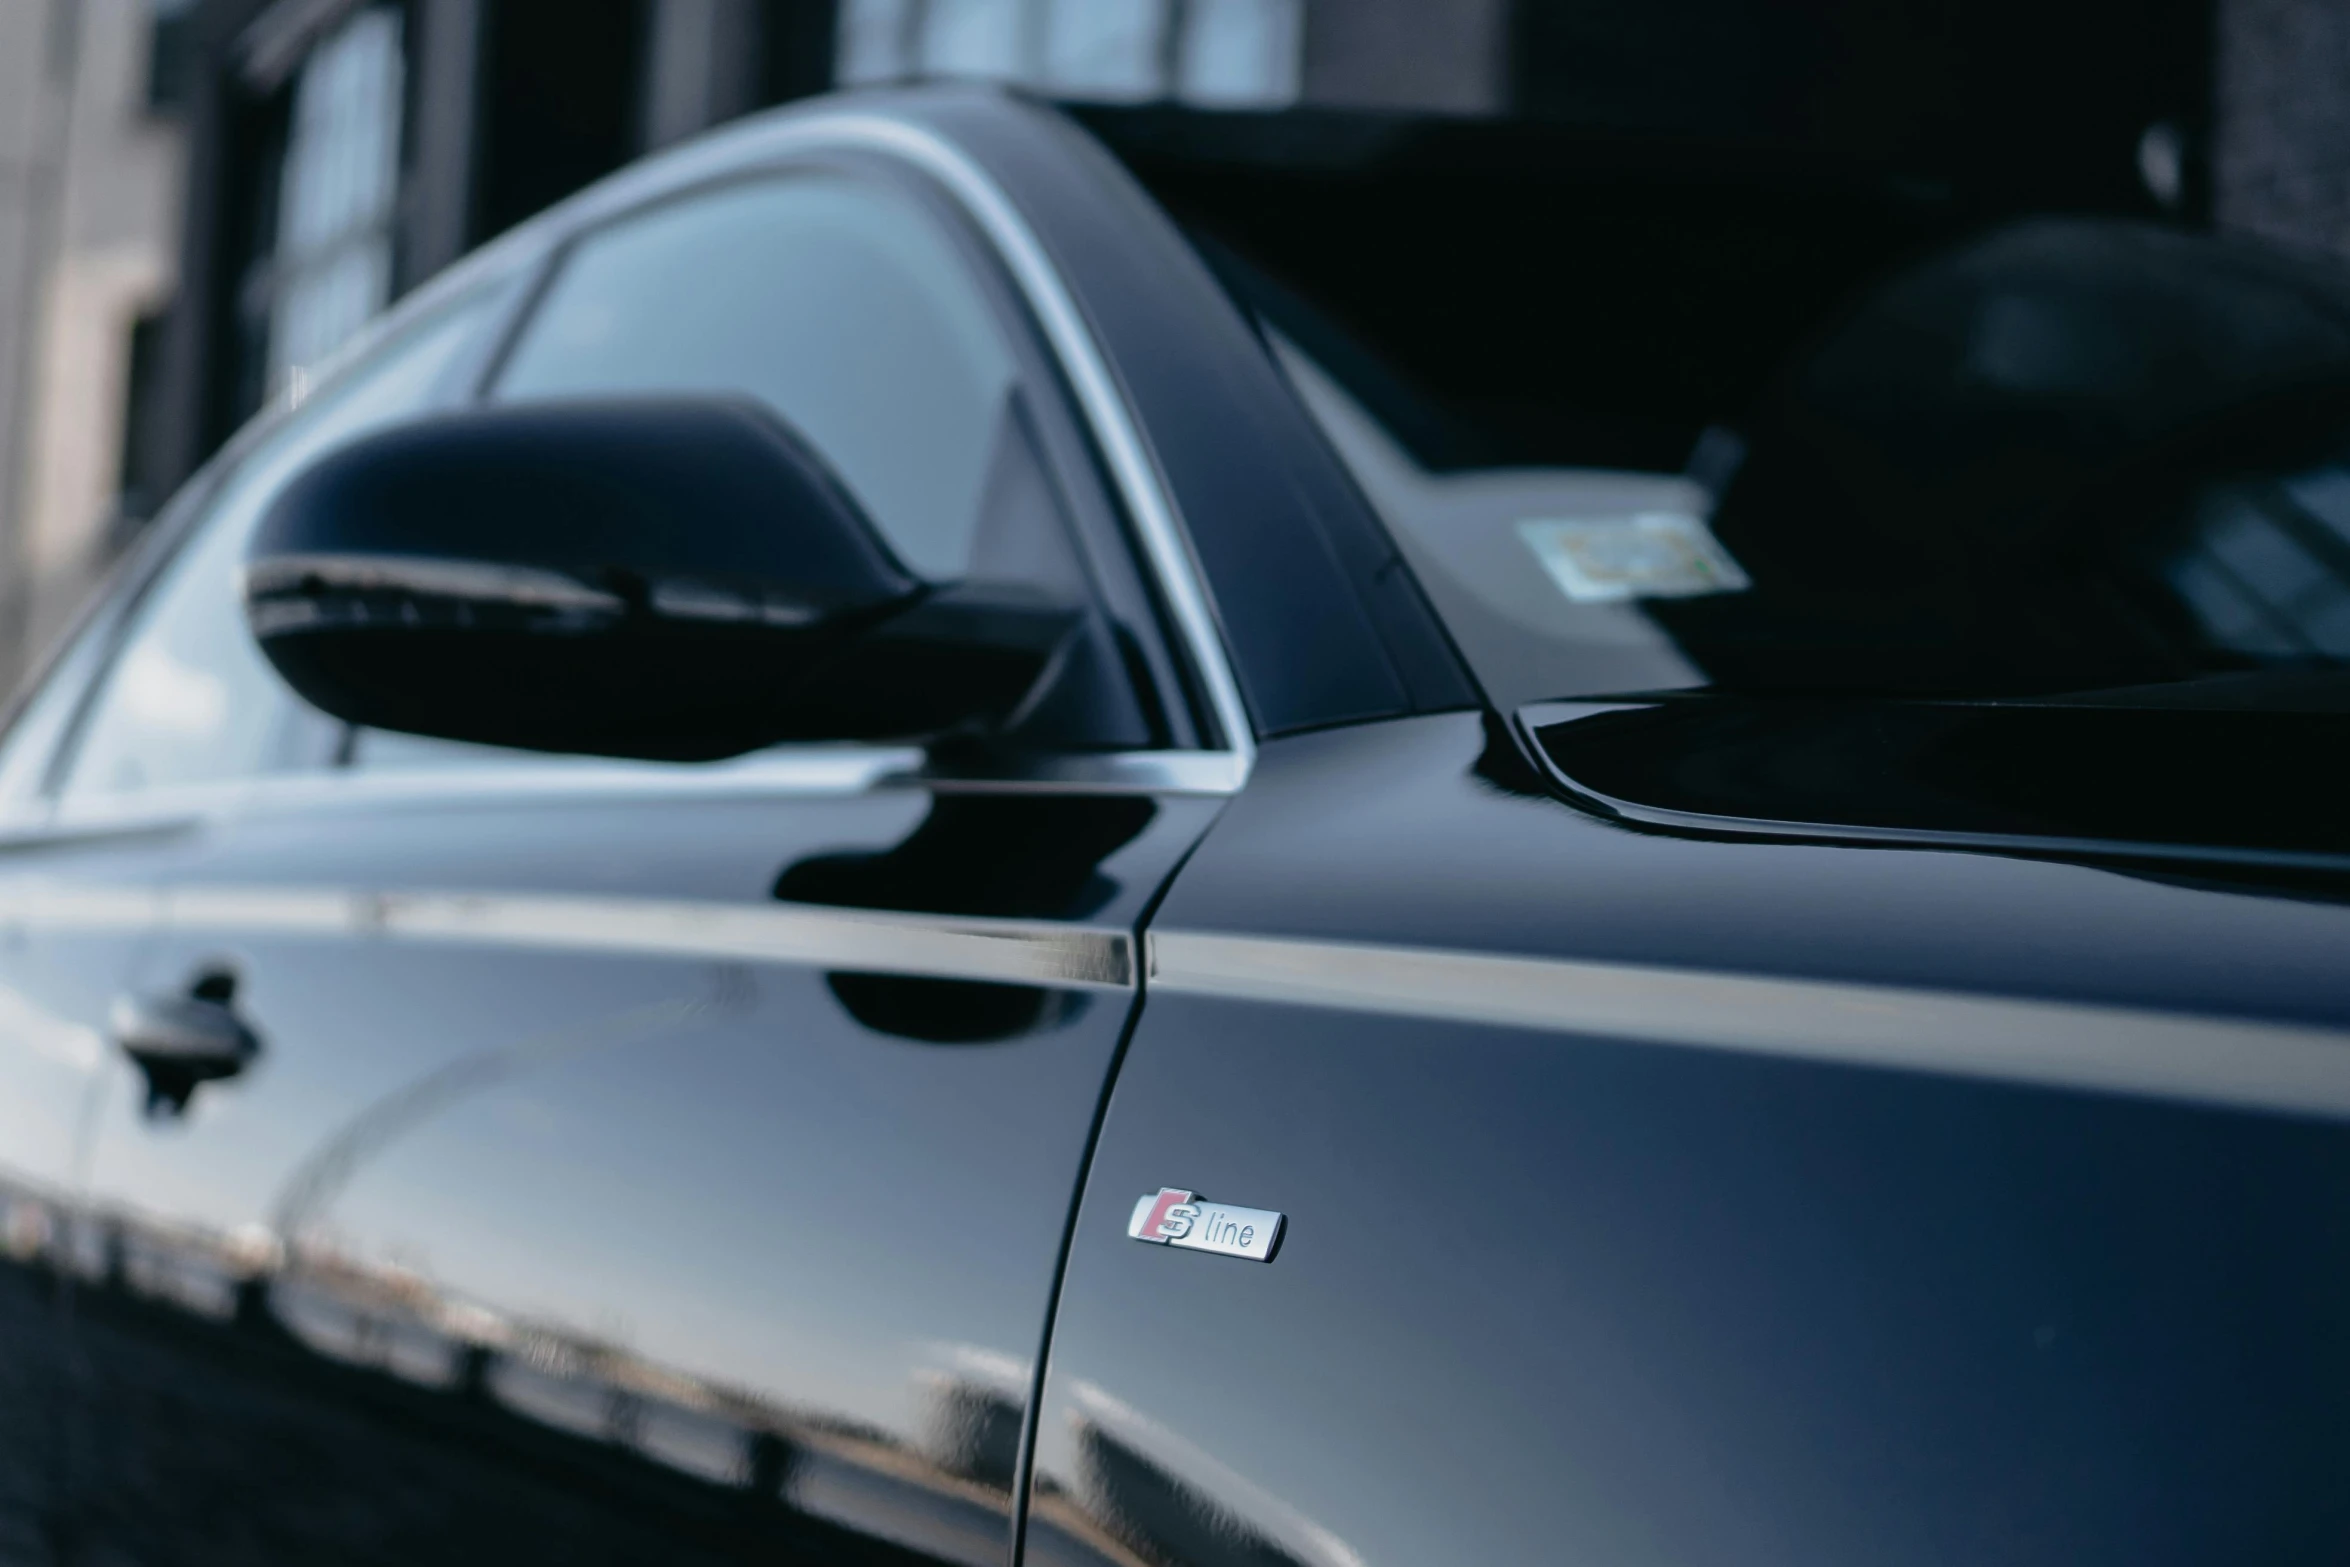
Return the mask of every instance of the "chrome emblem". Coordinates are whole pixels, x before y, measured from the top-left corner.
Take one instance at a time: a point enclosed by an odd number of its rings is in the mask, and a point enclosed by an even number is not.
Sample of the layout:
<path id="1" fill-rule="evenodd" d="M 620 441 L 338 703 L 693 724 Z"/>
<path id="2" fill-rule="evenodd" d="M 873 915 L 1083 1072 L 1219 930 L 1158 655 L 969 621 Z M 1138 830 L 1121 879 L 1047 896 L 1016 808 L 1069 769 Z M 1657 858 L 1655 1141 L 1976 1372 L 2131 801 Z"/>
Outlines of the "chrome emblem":
<path id="1" fill-rule="evenodd" d="M 1285 1217 L 1277 1212 L 1203 1201 L 1188 1189 L 1166 1188 L 1137 1200 L 1128 1225 L 1129 1238 L 1155 1244 L 1269 1263 L 1285 1229 Z"/>

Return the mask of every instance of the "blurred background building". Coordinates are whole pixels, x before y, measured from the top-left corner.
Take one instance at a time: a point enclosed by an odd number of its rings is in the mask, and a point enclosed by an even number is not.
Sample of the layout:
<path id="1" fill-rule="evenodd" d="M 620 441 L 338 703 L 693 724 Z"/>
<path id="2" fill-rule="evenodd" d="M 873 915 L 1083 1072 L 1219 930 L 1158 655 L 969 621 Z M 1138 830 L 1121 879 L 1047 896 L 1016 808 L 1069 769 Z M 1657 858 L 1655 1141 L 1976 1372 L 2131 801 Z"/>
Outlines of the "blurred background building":
<path id="1" fill-rule="evenodd" d="M 131 456 L 131 445 L 146 438 L 156 357 L 176 288 L 185 161 L 182 112 L 189 60 L 182 44 L 192 9 L 155 0 L 0 0 L 0 682 L 12 682 L 29 649 L 44 643 L 84 595 L 126 529 L 122 518 L 148 510 L 147 482 L 161 470 Z"/>
<path id="2" fill-rule="evenodd" d="M 0 682 L 12 682 L 160 500 L 266 400 L 284 393 L 387 304 L 469 248 L 645 151 L 754 110 L 839 86 L 947 76 L 1007 80 L 1096 113 L 1241 115 L 1268 134 L 1333 111 L 1526 116 L 1582 127 L 1606 147 L 1662 138 L 1863 166 L 1957 190 L 1988 212 L 2056 207 L 2161 213 L 2307 245 L 2350 250 L 2350 0 L 0 0 Z"/>

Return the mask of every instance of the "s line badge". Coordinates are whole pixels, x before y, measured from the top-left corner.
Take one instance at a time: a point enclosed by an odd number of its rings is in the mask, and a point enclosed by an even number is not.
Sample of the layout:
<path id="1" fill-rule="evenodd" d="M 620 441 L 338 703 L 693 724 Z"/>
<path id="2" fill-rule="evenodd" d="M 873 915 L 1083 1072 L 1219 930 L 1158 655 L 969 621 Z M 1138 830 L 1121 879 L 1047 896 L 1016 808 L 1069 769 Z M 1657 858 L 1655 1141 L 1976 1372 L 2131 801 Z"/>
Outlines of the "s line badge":
<path id="1" fill-rule="evenodd" d="M 1166 1188 L 1138 1200 L 1127 1227 L 1130 1238 L 1151 1243 L 1269 1263 L 1281 1238 L 1286 1220 L 1281 1213 L 1203 1201 L 1189 1190 Z"/>

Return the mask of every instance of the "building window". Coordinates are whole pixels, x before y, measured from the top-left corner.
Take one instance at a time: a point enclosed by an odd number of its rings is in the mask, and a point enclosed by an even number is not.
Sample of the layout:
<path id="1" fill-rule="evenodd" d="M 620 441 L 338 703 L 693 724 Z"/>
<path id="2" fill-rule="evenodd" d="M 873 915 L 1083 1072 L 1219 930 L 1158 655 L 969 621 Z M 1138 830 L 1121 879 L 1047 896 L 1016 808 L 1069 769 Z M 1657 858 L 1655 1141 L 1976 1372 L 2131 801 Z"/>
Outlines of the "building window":
<path id="1" fill-rule="evenodd" d="M 840 49 L 839 22 L 834 5 L 823 0 L 760 0 L 758 28 L 761 60 L 758 101 L 765 106 L 827 91 L 834 83 L 835 58 Z"/>
<path id="2" fill-rule="evenodd" d="M 646 44 L 651 34 L 650 6 L 639 0 L 484 0 L 486 36 L 471 238 L 484 239 L 509 228 L 627 163 L 639 149 Z"/>
<path id="3" fill-rule="evenodd" d="M 1065 99 L 1140 102 L 1171 99 L 1211 108 L 1262 109 L 1285 107 L 1299 98 L 1305 0 L 842 0 L 837 38 L 836 77 L 844 85 L 937 77 L 971 77 L 1016 82 Z"/>
<path id="4" fill-rule="evenodd" d="M 1112 101 L 1149 99 L 1164 94 L 1164 32 L 1168 21 L 1164 0 L 1097 0 L 1091 4 L 1062 3 L 1052 7 L 1045 33 L 1044 78 L 1068 96 Z"/>
<path id="5" fill-rule="evenodd" d="M 1177 64 L 1177 96 L 1203 106 L 1258 107 L 1292 102 L 1298 95 L 1302 33 L 1297 4 L 1250 0 L 1191 0 Z"/>
<path id="6" fill-rule="evenodd" d="M 197 0 L 148 0 L 149 42 L 145 96 L 147 109 L 159 113 L 174 113 L 184 109 L 191 89 L 195 58 L 194 40 Z"/>
<path id="7" fill-rule="evenodd" d="M 360 11 L 313 46 L 295 79 L 278 201 L 275 250 L 267 266 L 267 370 L 271 392 L 290 389 L 298 399 L 312 370 L 388 304 L 392 288 L 392 225 L 396 207 L 404 77 L 400 12 L 387 5 Z"/>
<path id="8" fill-rule="evenodd" d="M 127 347 L 127 366 L 115 526 L 127 530 L 149 519 L 159 507 L 168 488 L 156 451 L 163 342 L 169 317 L 159 311 L 142 314 L 134 323 Z M 120 539 L 107 541 L 118 546 Z"/>

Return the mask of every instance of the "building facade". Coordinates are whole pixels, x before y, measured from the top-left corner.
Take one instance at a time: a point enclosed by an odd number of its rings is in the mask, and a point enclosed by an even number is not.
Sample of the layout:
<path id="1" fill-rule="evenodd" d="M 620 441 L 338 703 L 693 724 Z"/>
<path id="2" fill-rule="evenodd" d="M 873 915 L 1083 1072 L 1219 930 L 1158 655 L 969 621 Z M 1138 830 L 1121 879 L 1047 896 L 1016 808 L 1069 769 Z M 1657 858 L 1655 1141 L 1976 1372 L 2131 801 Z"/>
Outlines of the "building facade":
<path id="1" fill-rule="evenodd" d="M 88 590 L 131 518 L 145 509 L 141 491 L 150 469 L 140 405 L 151 405 L 151 368 L 175 282 L 180 225 L 179 8 L 158 8 L 147 0 L 10 1 L 0 5 L 0 674 L 13 674 L 57 629 Z"/>
<path id="2" fill-rule="evenodd" d="M 644 152 L 757 109 L 830 88 L 938 77 L 994 78 L 1073 104 L 1275 119 L 1349 112 L 1525 116 L 1588 130 L 1598 147 L 1653 137 L 1883 171 L 1951 191 L 1986 214 L 2054 207 L 2148 213 L 2339 249 L 2350 247 L 2350 16 L 2340 0 L 1906 0 L 1381 0 L 0 0 L 0 677 L 15 676 L 135 521 L 270 398 L 298 396 L 315 367 L 391 301 L 468 249 Z"/>
<path id="3" fill-rule="evenodd" d="M 1272 111 L 1331 103 L 1456 112 L 1494 112 L 1508 98 L 1506 0 L 976 0 L 201 0 L 190 112 L 190 198 L 181 267 L 185 283 L 167 347 L 160 452 L 182 474 L 271 396 L 297 395 L 308 371 L 384 304 L 467 249 L 640 154 L 753 110 L 826 89 L 945 76 L 1003 80 L 1069 101 L 1184 104 L 1206 111 Z"/>

